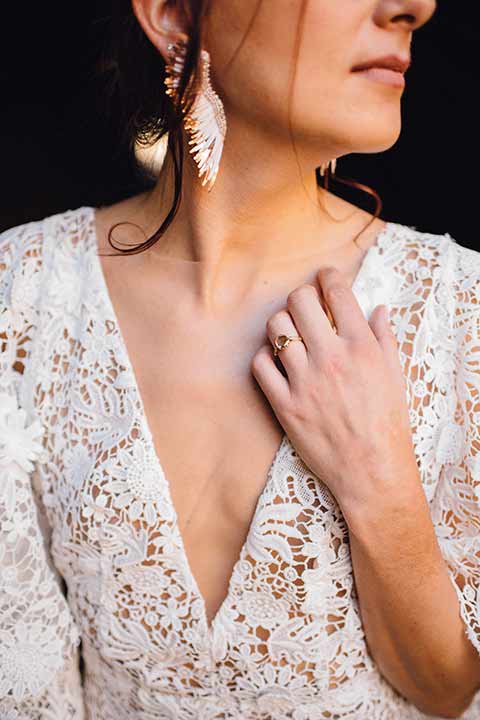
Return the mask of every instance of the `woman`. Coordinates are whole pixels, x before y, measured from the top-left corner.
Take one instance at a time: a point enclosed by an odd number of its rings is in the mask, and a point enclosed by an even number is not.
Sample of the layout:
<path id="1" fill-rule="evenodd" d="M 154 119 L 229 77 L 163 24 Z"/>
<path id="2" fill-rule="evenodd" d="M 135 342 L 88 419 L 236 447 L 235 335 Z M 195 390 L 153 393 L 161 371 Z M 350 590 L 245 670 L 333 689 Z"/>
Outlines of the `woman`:
<path id="1" fill-rule="evenodd" d="M 0 238 L 2 353 L 0 411 L 2 639 L 0 670 L 1 718 L 95 718 L 390 719 L 436 717 L 478 718 L 480 707 L 479 546 L 479 322 L 480 256 L 451 239 L 379 219 L 328 192 L 328 178 L 342 154 L 387 150 L 399 137 L 403 74 L 410 60 L 412 34 L 434 14 L 434 0 L 212 1 L 208 8 L 197 1 L 134 0 L 132 18 L 164 76 L 163 90 L 149 86 L 151 67 L 130 55 L 130 71 L 150 93 L 129 126 L 148 137 L 170 128 L 168 154 L 154 188 L 112 206 L 78 208 L 8 230 Z M 112 229 L 133 248 L 110 254 Z M 147 111 L 156 104 L 165 110 L 156 120 Z M 138 246 L 138 227 L 150 238 Z M 316 184 L 319 166 L 327 183 Z"/>

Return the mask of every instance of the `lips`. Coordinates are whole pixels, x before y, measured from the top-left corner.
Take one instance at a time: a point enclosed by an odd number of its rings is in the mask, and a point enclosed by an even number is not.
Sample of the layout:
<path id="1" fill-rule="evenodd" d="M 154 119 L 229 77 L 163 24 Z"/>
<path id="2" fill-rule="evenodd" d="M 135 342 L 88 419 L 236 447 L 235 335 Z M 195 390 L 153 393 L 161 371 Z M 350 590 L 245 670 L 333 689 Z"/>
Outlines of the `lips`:
<path id="1" fill-rule="evenodd" d="M 404 74 L 411 64 L 410 58 L 393 55 L 390 55 L 368 60 L 352 68 L 352 72 L 370 69 L 371 68 L 382 68 L 387 69 Z"/>

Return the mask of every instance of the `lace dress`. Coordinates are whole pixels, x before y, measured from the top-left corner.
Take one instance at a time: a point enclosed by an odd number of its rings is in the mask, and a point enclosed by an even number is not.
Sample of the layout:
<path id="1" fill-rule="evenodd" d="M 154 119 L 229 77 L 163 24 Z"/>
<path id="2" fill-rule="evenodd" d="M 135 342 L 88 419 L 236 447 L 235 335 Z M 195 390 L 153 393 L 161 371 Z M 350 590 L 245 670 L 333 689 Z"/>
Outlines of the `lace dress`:
<path id="1" fill-rule="evenodd" d="M 266 478 L 246 540 L 231 575 L 227 595 L 209 626 L 204 602 L 186 557 L 166 476 L 155 450 L 139 390 L 98 259 L 93 207 L 80 207 L 0 233 L 0 483 L 0 719 L 172 720 L 240 718 L 244 720 L 409 720 L 426 718 L 382 677 L 368 652 L 352 571 L 347 526 L 334 497 L 298 456 L 288 437 L 284 434 Z M 378 303 L 388 303 L 405 374 L 416 458 L 440 546 L 448 565 L 467 636 L 480 653 L 480 254 L 457 244 L 449 235 L 433 235 L 390 221 L 365 256 L 352 288 L 366 318 Z M 480 692 L 463 717 L 480 718 Z"/>

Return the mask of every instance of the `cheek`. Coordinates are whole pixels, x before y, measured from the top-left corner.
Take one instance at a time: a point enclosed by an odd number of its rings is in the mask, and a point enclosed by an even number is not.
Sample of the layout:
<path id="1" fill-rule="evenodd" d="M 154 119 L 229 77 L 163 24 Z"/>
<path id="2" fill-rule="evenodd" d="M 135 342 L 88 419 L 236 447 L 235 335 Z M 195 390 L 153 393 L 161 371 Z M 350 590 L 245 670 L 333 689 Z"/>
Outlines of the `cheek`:
<path id="1" fill-rule="evenodd" d="M 372 17 L 365 12 L 366 5 L 371 6 L 372 0 L 307 0 L 307 11 L 304 19 L 299 59 L 299 84 L 307 93 L 325 100 L 331 95 L 332 89 L 342 90 L 342 86 L 349 78 L 351 68 L 358 59 L 358 54 L 364 46 L 364 36 L 370 25 Z"/>
<path id="2" fill-rule="evenodd" d="M 217 90 L 232 112 L 258 120 L 263 117 L 270 122 L 274 119 L 277 123 L 284 124 L 282 118 L 287 117 L 286 110 L 295 68 L 295 58 L 297 51 L 297 29 L 301 16 L 302 0 L 231 0 L 227 3 L 222 0 L 213 0 L 212 11 L 209 16 L 207 34 L 213 65 L 216 70 L 215 78 Z"/>
<path id="3" fill-rule="evenodd" d="M 285 51 L 277 53 L 273 47 L 266 45 L 255 48 L 244 46 L 226 72 L 211 73 L 214 86 L 230 113 L 253 122 L 264 122 L 276 125 L 282 125 L 286 122 L 289 91 L 289 59 Z"/>
<path id="4" fill-rule="evenodd" d="M 299 78 L 292 113 L 292 123 L 299 142 L 304 141 L 311 147 L 330 147 L 331 153 L 347 154 L 353 152 L 374 153 L 386 151 L 397 141 L 401 131 L 401 106 L 399 93 L 384 86 L 369 85 L 346 73 L 334 75 L 333 71 L 329 73 L 321 72 L 304 76 L 303 81 Z"/>
<path id="5" fill-rule="evenodd" d="M 273 127 L 282 131 L 288 128 L 289 95 L 292 91 L 291 119 L 296 132 L 314 140 L 328 138 L 351 150 L 385 149 L 395 140 L 400 128 L 399 95 L 369 85 L 352 75 L 351 70 L 370 36 L 374 0 L 305 0 L 305 12 L 299 31 L 298 48 L 296 42 L 303 0 L 263 0 L 258 6 L 258 0 L 213 0 L 212 11 L 208 17 L 207 36 L 213 63 L 212 78 L 215 87 L 230 113 L 271 132 Z M 298 49 L 298 61 L 294 60 Z"/>

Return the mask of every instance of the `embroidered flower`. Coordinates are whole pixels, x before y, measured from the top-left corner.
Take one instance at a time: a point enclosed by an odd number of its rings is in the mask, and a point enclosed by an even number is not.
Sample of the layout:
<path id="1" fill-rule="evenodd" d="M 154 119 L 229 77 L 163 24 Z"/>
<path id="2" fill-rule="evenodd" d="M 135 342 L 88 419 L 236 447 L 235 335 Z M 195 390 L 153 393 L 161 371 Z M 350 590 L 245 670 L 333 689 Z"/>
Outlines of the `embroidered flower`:
<path id="1" fill-rule="evenodd" d="M 288 689 L 276 686 L 278 687 L 267 688 L 257 695 L 257 706 L 260 712 L 271 713 L 281 713 L 293 710 L 296 705 L 296 701 L 295 697 Z"/>
<path id="2" fill-rule="evenodd" d="M 117 494 L 113 504 L 117 508 L 127 510 L 128 516 L 132 522 L 143 516 L 149 525 L 153 525 L 157 519 L 159 514 L 158 506 L 160 505 L 162 519 L 165 519 L 165 511 L 168 515 L 165 487 L 166 481 L 153 449 L 143 440 L 139 438 L 134 441 L 130 452 L 122 453 L 122 463 L 118 470 L 123 476 L 122 480 L 111 479 L 105 488 Z"/>
<path id="3" fill-rule="evenodd" d="M 174 556 L 180 549 L 177 534 L 175 530 L 175 526 L 165 523 L 160 526 L 159 530 L 161 534 L 153 540 L 153 544 L 159 549 L 161 550 L 162 555 Z"/>
<path id="4" fill-rule="evenodd" d="M 170 597 L 166 600 L 163 599 L 156 604 L 155 609 L 160 617 L 160 625 L 164 628 L 168 628 L 171 626 L 174 630 L 181 631 L 183 624 L 181 618 L 186 616 L 188 613 L 188 608 L 185 614 L 175 598 Z"/>
<path id="5" fill-rule="evenodd" d="M 303 548 L 303 553 L 308 558 L 313 559 L 313 568 L 306 568 L 302 574 L 305 590 L 304 610 L 307 612 L 324 612 L 326 601 L 332 591 L 332 583 L 329 571 L 336 559 L 336 553 L 330 545 L 330 539 L 329 535 L 322 524 L 318 523 L 310 528 L 310 538 L 311 542 L 305 544 Z"/>
<path id="6" fill-rule="evenodd" d="M 63 661 L 61 640 L 55 633 L 54 627 L 37 624 L 25 624 L 18 621 L 11 632 L 2 634 L 2 642 L 0 646 L 0 696 L 4 696 L 11 692 L 16 700 L 20 700 L 29 694 L 37 695 L 41 690 L 51 679 L 52 674 L 59 669 Z"/>
<path id="7" fill-rule="evenodd" d="M 118 576 L 118 582 L 122 587 L 129 586 L 142 593 L 142 595 L 149 595 L 158 596 L 168 586 L 171 581 L 164 571 L 162 567 L 154 567 L 146 565 L 138 565 L 136 566 L 130 566 L 122 569 Z"/>
<path id="8" fill-rule="evenodd" d="M 44 431 L 38 419 L 28 425 L 27 414 L 23 408 L 19 408 L 16 398 L 5 393 L 0 395 L 0 468 L 6 468 L 13 463 L 29 474 L 34 468 L 33 461 L 43 456 L 43 447 L 40 441 Z"/>
<path id="9" fill-rule="evenodd" d="M 100 522 L 105 518 L 108 513 L 107 503 L 109 498 L 106 494 L 100 493 L 94 498 L 91 494 L 85 493 L 84 505 L 82 508 L 82 516 L 87 519 L 92 517 L 95 522 Z"/>
<path id="10" fill-rule="evenodd" d="M 462 448 L 463 436 L 462 428 L 458 424 L 448 419 L 440 425 L 438 444 L 436 454 L 436 458 L 439 463 L 446 464 L 454 464 L 460 461 Z"/>
<path id="11" fill-rule="evenodd" d="M 28 514 L 20 511 L 15 511 L 8 520 L 5 520 L 2 524 L 2 533 L 6 533 L 6 539 L 7 543 L 12 544 L 21 538 L 27 535 L 30 527 L 31 520 Z"/>
<path id="12" fill-rule="evenodd" d="M 64 460 L 65 476 L 68 480 L 65 484 L 59 491 L 66 506 L 70 506 L 72 502 L 77 502 L 77 493 L 85 483 L 86 479 L 90 477 L 90 473 L 94 460 L 91 453 L 87 447 L 80 443 L 66 450 L 63 456 Z M 92 472 L 92 480 L 94 475 Z"/>
<path id="13" fill-rule="evenodd" d="M 99 370 L 103 368 L 111 368 L 111 363 L 112 353 L 116 350 L 118 342 L 116 333 L 107 333 L 104 321 L 93 317 L 89 327 L 89 332 L 85 333 L 82 339 L 82 345 L 83 349 L 82 362 L 85 366 L 95 367 Z M 117 384 L 118 376 L 114 383 Z"/>
<path id="14" fill-rule="evenodd" d="M 241 708 L 246 712 L 254 712 L 259 710 L 273 716 L 290 711 L 299 704 L 313 699 L 312 692 L 305 674 L 294 674 L 290 665 L 279 666 L 275 667 L 271 664 L 266 664 L 258 671 L 254 670 L 237 678 L 236 683 L 241 696 Z"/>
<path id="15" fill-rule="evenodd" d="M 49 276 L 49 281 L 47 289 L 49 303 L 52 308 L 62 308 L 62 312 L 66 315 L 74 316 L 78 314 L 82 303 L 84 292 L 84 284 L 78 280 L 83 276 L 87 278 L 86 269 L 86 261 L 85 254 L 76 252 L 72 243 L 60 243 L 56 249 L 55 263 Z M 84 269 L 81 264 L 85 263 Z"/>
<path id="16" fill-rule="evenodd" d="M 422 361 L 423 369 L 421 378 L 427 386 L 431 383 L 436 384 L 440 390 L 448 391 L 451 375 L 455 368 L 455 359 L 453 353 L 441 347 L 436 347 L 433 353 L 432 349 L 427 347 L 422 354 Z"/>
<path id="17" fill-rule="evenodd" d="M 288 603 L 283 599 L 277 598 L 266 593 L 244 590 L 241 596 L 237 602 L 238 611 L 247 618 L 249 623 L 267 628 L 279 624 L 288 620 Z"/>

